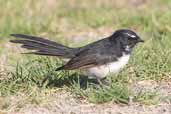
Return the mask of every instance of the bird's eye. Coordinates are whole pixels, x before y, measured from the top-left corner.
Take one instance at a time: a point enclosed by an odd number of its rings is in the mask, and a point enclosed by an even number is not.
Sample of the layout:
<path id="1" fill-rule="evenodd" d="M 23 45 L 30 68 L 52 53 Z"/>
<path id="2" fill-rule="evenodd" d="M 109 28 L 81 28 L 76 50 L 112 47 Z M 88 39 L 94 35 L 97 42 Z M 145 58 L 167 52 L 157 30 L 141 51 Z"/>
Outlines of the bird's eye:
<path id="1" fill-rule="evenodd" d="M 125 32 L 126 35 L 133 39 L 137 38 L 135 37 L 137 36 L 132 34 L 126 33 Z"/>

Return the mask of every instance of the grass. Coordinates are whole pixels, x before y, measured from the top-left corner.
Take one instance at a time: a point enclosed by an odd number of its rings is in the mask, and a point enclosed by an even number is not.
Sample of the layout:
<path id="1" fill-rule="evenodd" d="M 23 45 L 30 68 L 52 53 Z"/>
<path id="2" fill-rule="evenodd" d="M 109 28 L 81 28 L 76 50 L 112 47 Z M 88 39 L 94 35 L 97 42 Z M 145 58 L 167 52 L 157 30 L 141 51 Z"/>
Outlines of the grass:
<path id="1" fill-rule="evenodd" d="M 140 6 L 133 5 L 130 3 L 124 2 L 122 3 L 115 1 L 117 3 L 109 2 L 104 3 L 98 0 L 92 1 L 81 1 L 81 0 L 69 2 L 58 1 L 52 0 L 43 2 L 30 0 L 26 1 L 18 0 L 1 0 L 0 15 L 0 28 L 1 44 L 0 55 L 7 55 L 8 59 L 5 68 L 5 76 L 0 76 L 3 77 L 0 81 L 0 95 L 4 98 L 8 96 L 15 95 L 22 92 L 28 96 L 29 102 L 38 103 L 37 100 L 41 102 L 40 97 L 35 97 L 42 95 L 40 93 L 49 91 L 61 88 L 71 92 L 79 98 L 83 98 L 94 103 L 101 103 L 109 101 L 128 103 L 131 95 L 133 96 L 133 100 L 137 102 L 144 102 L 147 104 L 156 100 L 156 92 L 141 92 L 136 97 L 131 89 L 132 83 L 144 80 L 154 80 L 158 82 L 171 80 L 171 47 L 170 49 L 171 41 L 170 39 L 171 35 L 171 22 L 170 18 L 171 16 L 169 6 L 170 0 L 164 1 L 160 0 L 154 1 L 150 1 L 144 4 L 140 4 Z M 49 37 L 56 41 L 63 43 L 70 46 L 75 45 L 72 41 L 72 35 L 76 35 L 84 31 L 84 33 L 92 31 L 100 37 L 104 35 L 103 32 L 108 32 L 110 35 L 109 29 L 115 30 L 120 28 L 130 28 L 136 30 L 141 37 L 145 40 L 144 44 L 138 46 L 136 50 L 135 50 L 127 67 L 118 74 L 108 77 L 112 84 L 109 87 L 103 86 L 96 87 L 89 81 L 85 83 L 84 87 L 80 84 L 80 80 L 83 80 L 79 71 L 75 71 L 67 72 L 63 71 L 59 72 L 54 72 L 54 69 L 63 64 L 63 61 L 59 59 L 51 57 L 38 57 L 30 55 L 28 56 L 17 54 L 13 51 L 20 52 L 16 50 L 6 49 L 4 45 L 5 45 L 9 38 L 9 33 L 18 33 L 33 34 L 35 35 Z M 86 44 L 86 42 L 76 43 L 77 47 L 79 45 Z M 90 42 L 95 40 L 88 37 L 86 40 Z M 101 32 L 97 31 L 101 28 L 106 28 Z"/>

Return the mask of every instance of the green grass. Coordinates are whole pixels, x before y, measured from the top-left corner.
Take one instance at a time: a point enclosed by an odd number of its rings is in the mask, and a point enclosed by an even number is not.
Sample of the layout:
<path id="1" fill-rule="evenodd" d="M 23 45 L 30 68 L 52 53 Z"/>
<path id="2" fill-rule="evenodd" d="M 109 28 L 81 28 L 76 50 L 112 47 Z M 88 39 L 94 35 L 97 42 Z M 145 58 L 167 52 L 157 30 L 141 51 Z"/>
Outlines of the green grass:
<path id="1" fill-rule="evenodd" d="M 146 92 L 139 93 L 138 96 L 134 96 L 134 93 L 131 89 L 131 84 L 135 81 L 150 80 L 154 80 L 158 82 L 165 80 L 170 80 L 171 76 L 171 47 L 171 21 L 170 19 L 171 15 L 169 7 L 170 0 L 149 1 L 145 5 L 139 6 L 132 6 L 131 4 L 125 3 L 119 5 L 119 2 L 113 3 L 106 3 L 105 5 L 101 2 L 97 0 L 93 1 L 83 1 L 79 0 L 72 3 L 70 2 L 60 0 L 51 4 L 47 1 L 43 2 L 30 0 L 26 1 L 20 0 L 0 0 L 0 38 L 1 44 L 0 55 L 6 54 L 8 58 L 5 68 L 5 72 L 6 76 L 0 74 L 0 77 L 4 77 L 0 81 L 0 96 L 5 97 L 15 95 L 22 92 L 29 96 L 30 102 L 37 103 L 36 100 L 41 101 L 39 97 L 35 97 L 40 95 L 38 91 L 41 93 L 45 91 L 49 91 L 60 88 L 71 92 L 77 97 L 86 99 L 90 102 L 97 103 L 101 103 L 111 101 L 126 103 L 128 103 L 130 96 L 133 96 L 133 100 L 137 102 L 144 102 L 147 104 L 155 101 L 157 94 Z M 135 29 L 145 42 L 144 44 L 138 46 L 135 50 L 127 67 L 120 72 L 120 73 L 113 76 L 109 76 L 109 80 L 111 81 L 111 86 L 108 87 L 104 86 L 98 86 L 86 81 L 86 82 L 83 88 L 79 81 L 85 79 L 80 76 L 80 71 L 65 71 L 55 72 L 54 69 L 63 64 L 63 60 L 51 57 L 38 57 L 30 55 L 28 56 L 17 54 L 4 46 L 8 41 L 10 33 L 22 33 L 43 36 L 47 36 L 56 41 L 61 42 L 67 45 L 73 45 L 71 35 L 76 35 L 84 31 L 85 33 L 91 31 L 96 33 L 103 34 L 98 31 L 101 28 L 106 28 L 107 33 L 108 28 L 115 30 L 121 28 L 128 28 Z M 82 42 L 75 45 L 87 44 L 86 42 Z M 98 5 L 94 5 L 97 1 L 102 4 Z M 86 38 L 90 41 L 94 41 L 94 39 Z"/>

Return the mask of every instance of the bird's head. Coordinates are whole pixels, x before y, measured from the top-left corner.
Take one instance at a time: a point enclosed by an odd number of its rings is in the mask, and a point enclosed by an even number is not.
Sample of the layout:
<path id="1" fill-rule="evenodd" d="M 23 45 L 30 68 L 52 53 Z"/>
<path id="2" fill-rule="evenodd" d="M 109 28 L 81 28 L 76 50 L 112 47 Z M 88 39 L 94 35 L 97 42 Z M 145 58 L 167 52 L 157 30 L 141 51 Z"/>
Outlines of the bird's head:
<path id="1" fill-rule="evenodd" d="M 132 50 L 135 46 L 137 44 L 141 42 L 143 42 L 145 41 L 141 39 L 134 31 L 126 29 L 121 29 L 116 31 L 115 31 L 113 35 L 110 37 L 113 39 L 118 43 L 125 52 L 131 52 Z"/>

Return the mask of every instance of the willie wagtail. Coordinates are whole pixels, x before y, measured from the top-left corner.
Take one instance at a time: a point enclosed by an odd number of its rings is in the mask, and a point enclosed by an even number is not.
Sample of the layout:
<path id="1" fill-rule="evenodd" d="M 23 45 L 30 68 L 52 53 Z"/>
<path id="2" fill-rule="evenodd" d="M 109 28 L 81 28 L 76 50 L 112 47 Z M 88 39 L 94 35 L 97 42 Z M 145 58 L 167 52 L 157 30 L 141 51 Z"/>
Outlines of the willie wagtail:
<path id="1" fill-rule="evenodd" d="M 68 47 L 58 43 L 40 37 L 32 36 L 21 34 L 11 34 L 11 36 L 21 39 L 10 40 L 10 42 L 14 43 L 18 43 L 22 44 L 21 48 L 25 48 L 31 50 L 36 50 L 33 52 L 29 52 L 29 54 L 43 55 L 52 56 L 56 56 L 64 58 L 68 58 L 69 60 L 66 64 L 56 69 L 57 71 L 60 70 L 67 70 L 82 69 L 86 72 L 88 76 L 92 77 L 96 77 L 98 79 L 102 79 L 106 77 L 109 73 L 115 73 L 117 72 L 127 64 L 131 53 L 136 44 L 140 42 L 144 42 L 136 33 L 131 30 L 125 29 L 115 31 L 111 36 L 95 42 L 82 47 L 74 48 Z"/>

